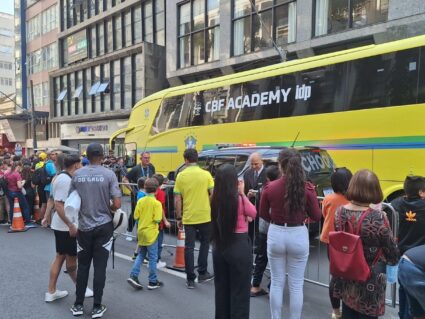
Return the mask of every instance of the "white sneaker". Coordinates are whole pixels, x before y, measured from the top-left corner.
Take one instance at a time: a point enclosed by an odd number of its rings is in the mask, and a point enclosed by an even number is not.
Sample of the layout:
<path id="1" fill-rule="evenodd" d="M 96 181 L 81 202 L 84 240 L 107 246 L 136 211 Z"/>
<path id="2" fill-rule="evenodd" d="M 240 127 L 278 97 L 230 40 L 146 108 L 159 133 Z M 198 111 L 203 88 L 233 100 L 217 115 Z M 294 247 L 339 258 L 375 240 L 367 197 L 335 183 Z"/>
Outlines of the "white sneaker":
<path id="1" fill-rule="evenodd" d="M 85 298 L 89 298 L 94 296 L 94 294 L 92 290 L 91 289 L 87 287 L 86 290 L 85 294 Z"/>
<path id="2" fill-rule="evenodd" d="M 157 264 L 157 268 L 162 268 L 166 267 L 166 263 L 162 261 L 158 261 Z"/>
<path id="3" fill-rule="evenodd" d="M 63 298 L 67 296 L 68 295 L 68 291 L 63 291 L 57 290 L 53 293 L 46 292 L 45 295 L 45 302 L 52 302 L 55 300 Z"/>
<path id="4" fill-rule="evenodd" d="M 132 234 L 130 232 L 126 232 L 125 234 L 126 236 L 126 240 L 131 242 L 133 239 Z"/>

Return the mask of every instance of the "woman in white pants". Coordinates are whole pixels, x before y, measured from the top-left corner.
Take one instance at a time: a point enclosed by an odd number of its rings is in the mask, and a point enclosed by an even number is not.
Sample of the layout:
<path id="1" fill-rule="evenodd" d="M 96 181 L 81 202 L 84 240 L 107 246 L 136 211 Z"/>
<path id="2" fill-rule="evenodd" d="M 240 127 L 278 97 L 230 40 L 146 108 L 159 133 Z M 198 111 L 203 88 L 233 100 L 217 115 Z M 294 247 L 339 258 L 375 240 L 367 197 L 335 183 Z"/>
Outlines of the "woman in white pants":
<path id="1" fill-rule="evenodd" d="M 279 179 L 266 185 L 261 196 L 260 209 L 260 216 L 271 224 L 268 232 L 267 251 L 271 272 L 270 305 L 272 319 L 281 319 L 283 294 L 285 284 L 286 274 L 288 272 L 288 279 L 290 298 L 290 319 L 301 319 L 303 300 L 303 293 L 304 273 L 309 253 L 309 243 L 308 230 L 303 222 L 307 216 L 315 221 L 319 221 L 321 217 L 321 211 L 318 204 L 317 197 L 313 184 L 307 182 L 301 163 L 301 157 L 298 151 L 294 149 L 283 149 L 279 155 L 279 162 L 283 176 Z"/>

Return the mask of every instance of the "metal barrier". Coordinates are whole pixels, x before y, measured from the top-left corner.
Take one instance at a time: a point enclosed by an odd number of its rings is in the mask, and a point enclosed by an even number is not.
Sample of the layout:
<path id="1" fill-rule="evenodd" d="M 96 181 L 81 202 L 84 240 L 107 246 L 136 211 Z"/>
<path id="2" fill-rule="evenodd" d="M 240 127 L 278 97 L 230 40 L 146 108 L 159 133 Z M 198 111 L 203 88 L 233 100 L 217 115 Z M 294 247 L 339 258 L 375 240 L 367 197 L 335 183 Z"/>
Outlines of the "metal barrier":
<path id="1" fill-rule="evenodd" d="M 322 229 L 322 221 L 315 223 L 308 223 L 307 225 L 310 235 L 310 253 L 305 273 L 305 281 L 322 287 L 329 288 L 330 279 L 329 268 L 329 263 L 327 253 L 327 247 L 320 240 L 320 236 Z M 166 194 L 166 201 L 165 206 L 167 219 L 171 222 L 171 226 L 170 233 L 177 234 L 178 230 L 175 213 L 173 195 L 172 190 L 174 185 L 163 185 L 162 188 Z M 398 233 L 399 215 L 397 211 L 388 203 L 382 203 L 380 208 L 385 211 L 391 224 L 394 237 L 396 238 Z M 386 298 L 386 304 L 394 308 L 396 307 L 397 303 L 396 297 L 397 283 L 388 285 L 389 290 L 388 294 L 390 299 Z M 176 249 L 176 240 L 173 240 L 173 243 L 167 241 L 165 236 L 162 247 Z M 134 238 L 138 237 L 133 233 L 120 234 Z M 317 196 L 320 208 L 324 197 Z M 121 185 L 137 186 L 137 184 L 129 183 L 118 183 Z M 130 215 L 132 207 L 122 208 Z M 254 226 L 256 230 L 258 218 L 253 221 Z M 136 196 L 137 192 L 132 192 L 131 196 Z M 256 236 L 255 231 L 253 241 L 255 244 Z M 254 245 L 253 246 L 253 257 L 255 257 Z M 270 278 L 269 273 L 264 275 Z M 174 255 L 170 251 L 169 255 Z M 270 271 L 269 266 L 266 271 Z M 196 251 L 200 250 L 195 248 Z M 310 227 L 316 227 L 313 229 Z"/>

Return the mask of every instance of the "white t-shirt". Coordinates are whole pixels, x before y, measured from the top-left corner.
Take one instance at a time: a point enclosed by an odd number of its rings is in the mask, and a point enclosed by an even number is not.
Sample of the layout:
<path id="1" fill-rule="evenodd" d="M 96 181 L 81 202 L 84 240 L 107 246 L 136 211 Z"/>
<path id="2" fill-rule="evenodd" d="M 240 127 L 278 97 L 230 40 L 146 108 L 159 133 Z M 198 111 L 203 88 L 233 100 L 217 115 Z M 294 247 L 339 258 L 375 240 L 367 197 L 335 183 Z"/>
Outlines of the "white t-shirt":
<path id="1" fill-rule="evenodd" d="M 59 201 L 65 203 L 66 200 L 69 194 L 69 190 L 71 185 L 71 177 L 65 173 L 61 173 L 55 177 L 52 183 L 51 195 L 54 201 Z M 56 212 L 54 212 L 52 219 L 51 225 L 51 229 L 61 231 L 69 231 L 68 227 Z M 77 216 L 71 216 L 65 215 L 71 221 L 78 227 L 77 222 L 78 219 Z"/>

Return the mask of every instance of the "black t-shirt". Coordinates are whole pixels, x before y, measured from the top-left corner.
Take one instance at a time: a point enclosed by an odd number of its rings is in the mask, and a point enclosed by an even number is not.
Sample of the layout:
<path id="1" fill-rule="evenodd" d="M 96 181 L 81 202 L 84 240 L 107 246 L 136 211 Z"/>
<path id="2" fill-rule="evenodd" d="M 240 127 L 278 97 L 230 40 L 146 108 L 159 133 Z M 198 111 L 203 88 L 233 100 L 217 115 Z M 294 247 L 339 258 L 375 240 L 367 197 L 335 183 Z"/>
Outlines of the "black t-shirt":
<path id="1" fill-rule="evenodd" d="M 137 182 L 140 177 L 144 177 L 148 178 L 152 177 L 155 173 L 155 167 L 151 164 L 150 164 L 146 167 L 142 167 L 141 164 L 137 164 L 139 165 L 134 166 L 127 174 L 126 176 L 130 183 L 137 183 Z"/>
<path id="2" fill-rule="evenodd" d="M 401 254 L 411 248 L 425 244 L 425 200 L 419 198 L 409 199 L 406 197 L 399 197 L 391 202 L 391 204 L 395 210 L 399 212 L 399 227 L 398 238 L 399 242 L 398 244 Z"/>
<path id="3" fill-rule="evenodd" d="M 422 245 L 408 250 L 405 254 L 416 266 L 420 268 L 425 272 L 425 245 Z"/>

